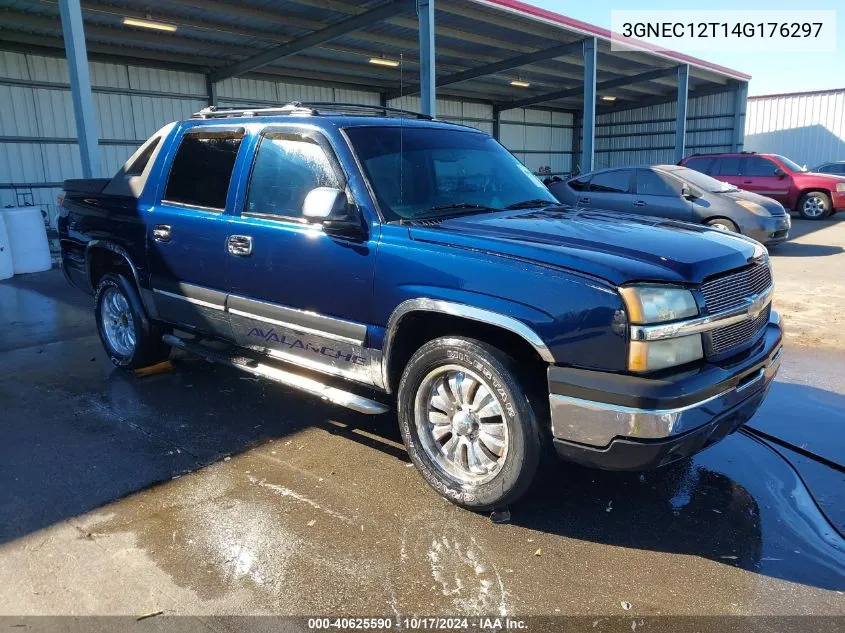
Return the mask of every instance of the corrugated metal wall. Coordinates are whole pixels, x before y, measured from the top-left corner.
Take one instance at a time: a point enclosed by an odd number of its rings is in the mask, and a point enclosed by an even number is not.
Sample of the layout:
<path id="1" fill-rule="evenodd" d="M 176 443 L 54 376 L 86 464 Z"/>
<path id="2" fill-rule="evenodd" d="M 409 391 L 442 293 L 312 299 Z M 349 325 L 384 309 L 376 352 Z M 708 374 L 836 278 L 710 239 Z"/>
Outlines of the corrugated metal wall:
<path id="1" fill-rule="evenodd" d="M 745 129 L 745 150 L 780 154 L 811 168 L 826 161 L 845 160 L 845 89 L 817 94 L 799 93 L 769 97 L 749 98 L 748 103 L 748 112 Z"/>
<path id="2" fill-rule="evenodd" d="M 594 169 L 640 164 L 670 164 L 674 162 L 676 102 L 662 104 L 601 115 L 597 116 Z M 728 152 L 732 150 L 732 137 L 735 97 L 733 91 L 694 98 L 688 100 L 686 155 L 698 152 Z"/>
<path id="3" fill-rule="evenodd" d="M 64 179 L 82 177 L 65 59 L 0 51 L 0 206 L 39 205 L 54 226 L 55 201 Z M 102 175 L 114 174 L 141 143 L 166 122 L 182 119 L 207 106 L 205 78 L 200 74 L 125 65 L 91 62 L 90 68 L 100 139 Z M 534 172 L 548 166 L 554 174 L 571 172 L 572 115 L 529 109 L 502 112 L 501 141 Z M 217 85 L 218 103 L 223 106 L 284 103 L 290 101 L 327 101 L 380 104 L 378 92 L 233 77 Z M 438 117 L 493 133 L 493 110 L 491 105 L 448 99 L 438 99 Z M 419 97 L 404 97 L 390 101 L 391 106 L 420 111 Z"/>

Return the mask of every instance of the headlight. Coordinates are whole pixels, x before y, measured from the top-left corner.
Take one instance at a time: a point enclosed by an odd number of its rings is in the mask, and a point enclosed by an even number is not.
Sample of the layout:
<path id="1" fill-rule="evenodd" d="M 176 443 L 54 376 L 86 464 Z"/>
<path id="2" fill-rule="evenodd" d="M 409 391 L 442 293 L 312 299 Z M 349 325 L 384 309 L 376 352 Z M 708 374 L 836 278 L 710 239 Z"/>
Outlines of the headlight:
<path id="1" fill-rule="evenodd" d="M 678 338 L 652 341 L 631 341 L 629 355 L 629 370 L 639 372 L 653 371 L 670 367 L 682 365 L 703 358 L 702 338 L 699 333 Z"/>
<path id="2" fill-rule="evenodd" d="M 839 193 L 844 193 L 845 191 L 845 182 L 840 182 L 836 184 L 836 191 Z"/>
<path id="3" fill-rule="evenodd" d="M 655 285 L 626 286 L 619 290 L 628 311 L 630 321 L 634 324 L 644 324 L 665 322 L 698 315 L 698 308 L 691 292 L 682 288 Z"/>
<path id="4" fill-rule="evenodd" d="M 691 291 L 681 288 L 656 285 L 637 285 L 618 289 L 625 303 L 631 324 L 642 325 L 669 322 L 696 316 L 700 313 Z M 642 372 L 653 371 L 692 362 L 703 357 L 702 339 L 700 333 L 677 338 L 648 341 L 630 341 L 628 367 L 629 371 Z"/>
<path id="5" fill-rule="evenodd" d="M 771 214 L 766 208 L 761 205 L 757 203 L 745 200 L 737 200 L 736 203 L 740 206 L 753 213 L 760 216 L 769 217 Z"/>

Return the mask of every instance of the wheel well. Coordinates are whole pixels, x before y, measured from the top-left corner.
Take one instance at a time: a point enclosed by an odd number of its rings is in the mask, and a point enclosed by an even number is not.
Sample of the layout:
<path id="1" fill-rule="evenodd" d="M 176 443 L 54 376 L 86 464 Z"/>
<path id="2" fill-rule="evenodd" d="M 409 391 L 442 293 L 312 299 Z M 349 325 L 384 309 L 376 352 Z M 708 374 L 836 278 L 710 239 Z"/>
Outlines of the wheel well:
<path id="1" fill-rule="evenodd" d="M 88 259 L 89 278 L 93 290 L 96 290 L 98 282 L 105 274 L 113 272 L 122 274 L 130 281 L 135 283 L 135 279 L 133 270 L 127 259 L 120 254 L 107 248 L 99 247 L 92 247 L 89 252 Z"/>
<path id="2" fill-rule="evenodd" d="M 822 187 L 811 187 L 800 190 L 797 196 L 796 201 L 796 205 L 795 210 L 799 210 L 800 206 L 801 199 L 807 194 L 813 192 L 820 192 L 826 194 L 832 201 L 832 192 L 829 190 Z"/>
<path id="3" fill-rule="evenodd" d="M 711 216 L 704 220 L 703 224 L 708 224 L 715 220 L 722 220 L 727 221 L 738 229 L 736 230 L 741 233 L 741 230 L 736 222 L 725 216 Z"/>
<path id="4" fill-rule="evenodd" d="M 390 347 L 388 363 L 388 388 L 392 393 L 397 389 L 404 369 L 413 354 L 427 342 L 445 336 L 460 336 L 482 341 L 499 349 L 515 360 L 523 379 L 545 385 L 547 362 L 543 361 L 532 345 L 519 335 L 508 330 L 482 322 L 434 312 L 422 311 L 408 314 L 400 321 Z"/>

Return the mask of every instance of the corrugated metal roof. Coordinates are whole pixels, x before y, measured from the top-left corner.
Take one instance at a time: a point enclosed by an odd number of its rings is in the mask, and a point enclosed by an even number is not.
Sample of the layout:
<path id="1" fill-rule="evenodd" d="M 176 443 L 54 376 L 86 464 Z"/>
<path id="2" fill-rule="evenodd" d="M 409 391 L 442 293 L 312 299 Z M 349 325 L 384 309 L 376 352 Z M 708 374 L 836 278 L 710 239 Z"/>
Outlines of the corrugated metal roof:
<path id="1" fill-rule="evenodd" d="M 386 4 L 386 0 L 247 0 L 233 3 L 220 0 L 163 0 L 152 4 L 147 0 L 81 0 L 87 39 L 92 57 L 105 59 L 110 55 L 163 64 L 169 61 L 202 73 L 223 67 Z M 610 51 L 605 30 L 513 0 L 437 0 L 436 6 L 437 79 L 594 35 L 599 38 L 598 83 L 682 63 L 691 63 L 690 91 L 727 89 L 733 79 L 748 79 L 745 75 L 677 54 L 658 54 L 648 51 L 624 53 Z M 401 85 L 415 85 L 418 65 L 417 17 L 411 12 L 390 17 L 312 48 L 276 60 L 253 73 L 293 76 L 366 86 L 393 94 Z M 439 88 L 439 94 L 505 103 L 582 85 L 583 79 L 582 55 L 576 54 L 540 61 Z M 0 0 L 0 47 L 39 51 L 64 51 L 56 0 Z M 675 96 L 674 76 L 622 86 L 614 90 L 618 106 L 629 106 Z M 123 17 L 148 18 L 177 26 L 176 33 L 164 33 L 123 25 Z M 403 70 L 380 67 L 368 63 L 370 56 L 404 60 Z M 541 103 L 546 107 L 579 108 L 580 96 Z M 527 88 L 510 86 L 515 78 L 532 84 Z"/>

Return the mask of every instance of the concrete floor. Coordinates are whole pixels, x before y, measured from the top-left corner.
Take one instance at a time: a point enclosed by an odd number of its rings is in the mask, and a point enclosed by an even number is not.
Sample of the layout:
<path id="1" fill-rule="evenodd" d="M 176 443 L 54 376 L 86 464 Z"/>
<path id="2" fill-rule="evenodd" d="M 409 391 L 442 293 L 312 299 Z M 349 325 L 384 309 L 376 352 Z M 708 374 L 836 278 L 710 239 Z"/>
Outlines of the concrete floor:
<path id="1" fill-rule="evenodd" d="M 597 472 L 559 463 L 546 466 L 528 497 L 512 509 L 511 523 L 500 525 L 451 505 L 431 491 L 407 460 L 393 416 L 363 417 L 201 361 L 181 359 L 171 373 L 140 379 L 115 370 L 106 360 L 94 330 L 90 298 L 68 287 L 57 270 L 0 284 L 0 614 L 332 614 L 383 616 L 418 614 L 556 615 L 845 614 L 845 523 L 841 509 L 845 488 L 842 471 L 806 456 L 814 452 L 835 463 L 845 464 L 845 364 L 841 355 L 789 348 L 781 376 L 754 425 L 804 453 L 737 433 L 686 463 L 643 475 Z"/>

